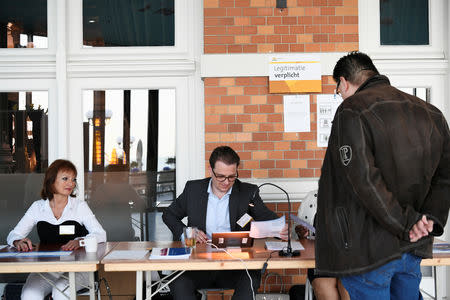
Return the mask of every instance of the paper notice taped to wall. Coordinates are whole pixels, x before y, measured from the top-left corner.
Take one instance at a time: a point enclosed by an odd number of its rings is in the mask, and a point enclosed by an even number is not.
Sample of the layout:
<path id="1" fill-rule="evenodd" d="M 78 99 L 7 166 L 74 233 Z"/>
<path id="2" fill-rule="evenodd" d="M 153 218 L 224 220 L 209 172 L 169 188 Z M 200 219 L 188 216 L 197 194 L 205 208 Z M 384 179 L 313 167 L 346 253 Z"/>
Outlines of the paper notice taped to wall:
<path id="1" fill-rule="evenodd" d="M 322 91 L 321 77 L 321 68 L 320 55 L 316 54 L 297 54 L 293 55 L 272 56 L 269 63 L 269 93 L 297 93 L 320 92 Z"/>

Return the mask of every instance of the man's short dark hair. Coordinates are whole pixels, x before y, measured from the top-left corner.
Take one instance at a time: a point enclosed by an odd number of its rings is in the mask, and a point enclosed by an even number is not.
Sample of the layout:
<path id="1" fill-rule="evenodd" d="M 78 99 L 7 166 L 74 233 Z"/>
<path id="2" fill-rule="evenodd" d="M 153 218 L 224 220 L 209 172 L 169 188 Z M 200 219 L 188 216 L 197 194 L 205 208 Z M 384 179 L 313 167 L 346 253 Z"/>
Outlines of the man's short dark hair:
<path id="1" fill-rule="evenodd" d="M 221 161 L 227 165 L 237 164 L 235 166 L 239 166 L 240 162 L 240 158 L 239 156 L 231 147 L 227 146 L 220 146 L 216 148 L 215 148 L 211 154 L 209 161 L 211 168 L 214 169 L 216 161 Z"/>
<path id="2" fill-rule="evenodd" d="M 333 72 L 333 78 L 337 83 L 340 81 L 340 77 L 344 77 L 348 81 L 353 84 L 359 86 L 366 80 L 371 77 L 379 74 L 370 57 L 362 52 L 357 51 L 353 51 L 342 57 L 337 62 Z"/>

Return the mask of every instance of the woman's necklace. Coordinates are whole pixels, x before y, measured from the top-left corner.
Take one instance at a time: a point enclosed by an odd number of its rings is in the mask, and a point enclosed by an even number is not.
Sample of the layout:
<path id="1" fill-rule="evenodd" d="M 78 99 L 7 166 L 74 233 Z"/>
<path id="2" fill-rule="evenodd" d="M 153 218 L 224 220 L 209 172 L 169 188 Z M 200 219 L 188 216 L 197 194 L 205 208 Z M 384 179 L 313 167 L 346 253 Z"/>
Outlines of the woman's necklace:
<path id="1" fill-rule="evenodd" d="M 57 220 L 61 218 L 62 214 L 67 203 L 66 203 L 63 205 L 57 206 L 56 203 L 55 199 L 51 199 L 53 200 L 50 200 L 50 206 L 52 210 L 54 216 Z"/>

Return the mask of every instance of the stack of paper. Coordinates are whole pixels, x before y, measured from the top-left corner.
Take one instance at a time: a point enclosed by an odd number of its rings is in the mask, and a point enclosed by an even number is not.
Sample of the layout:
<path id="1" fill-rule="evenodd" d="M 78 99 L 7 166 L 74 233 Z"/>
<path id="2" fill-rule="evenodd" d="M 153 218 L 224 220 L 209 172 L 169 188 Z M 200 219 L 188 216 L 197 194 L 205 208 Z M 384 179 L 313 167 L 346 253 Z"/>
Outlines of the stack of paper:
<path id="1" fill-rule="evenodd" d="M 73 251 L 33 251 L 31 252 L 4 252 L 0 253 L 0 258 L 7 257 L 55 257 L 66 256 L 70 255 Z"/>
<path id="2" fill-rule="evenodd" d="M 266 241 L 265 243 L 267 251 L 268 250 L 273 251 L 282 250 L 287 248 L 287 242 L 277 241 Z M 293 241 L 292 240 L 291 245 L 293 251 L 298 250 L 304 250 L 304 248 L 302 245 L 299 241 Z"/>
<path id="3" fill-rule="evenodd" d="M 448 243 L 436 243 L 438 244 L 433 244 L 433 253 L 450 253 L 450 244 Z"/>
<path id="4" fill-rule="evenodd" d="M 132 260 L 136 259 L 137 260 L 145 258 L 143 257 L 149 252 L 146 250 L 115 250 L 111 252 L 103 259 L 120 260 L 124 260 L 128 259 Z"/>
<path id="5" fill-rule="evenodd" d="M 189 248 L 153 248 L 150 256 L 149 259 L 187 259 L 190 257 L 191 253 L 191 249 Z"/>
<path id="6" fill-rule="evenodd" d="M 255 238 L 279 237 L 280 237 L 280 233 L 284 227 L 285 225 L 285 217 L 283 216 L 277 219 L 265 221 L 253 221 L 251 222 L 250 237 Z"/>

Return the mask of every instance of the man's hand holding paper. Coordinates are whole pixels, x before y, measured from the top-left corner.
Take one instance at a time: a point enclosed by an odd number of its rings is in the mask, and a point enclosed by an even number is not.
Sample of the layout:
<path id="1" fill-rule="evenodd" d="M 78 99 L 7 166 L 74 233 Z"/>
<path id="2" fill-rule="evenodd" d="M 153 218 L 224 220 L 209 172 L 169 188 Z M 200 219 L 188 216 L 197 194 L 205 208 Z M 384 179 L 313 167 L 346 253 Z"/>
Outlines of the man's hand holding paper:
<path id="1" fill-rule="evenodd" d="M 258 238 L 277 237 L 287 241 L 288 235 L 288 226 L 285 221 L 285 217 L 283 216 L 277 219 L 266 221 L 252 221 L 250 231 L 250 237 L 254 238 Z"/>

